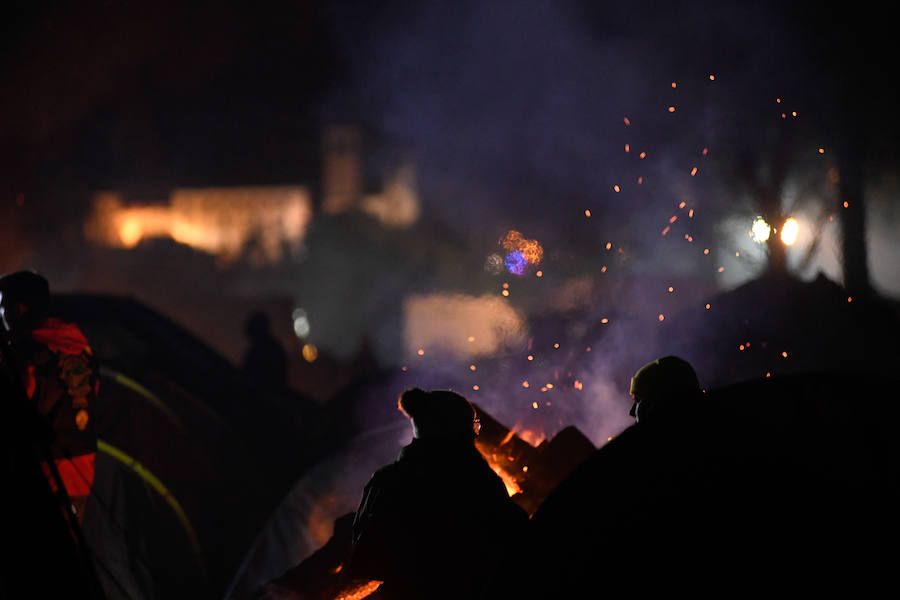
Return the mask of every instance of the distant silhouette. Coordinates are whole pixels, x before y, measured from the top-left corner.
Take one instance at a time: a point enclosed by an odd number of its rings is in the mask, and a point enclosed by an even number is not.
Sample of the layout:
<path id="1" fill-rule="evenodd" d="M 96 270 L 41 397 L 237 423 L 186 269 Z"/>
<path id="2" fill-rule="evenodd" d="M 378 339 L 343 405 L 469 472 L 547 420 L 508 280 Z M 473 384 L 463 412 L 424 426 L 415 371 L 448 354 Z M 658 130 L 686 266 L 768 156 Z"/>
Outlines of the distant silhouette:
<path id="1" fill-rule="evenodd" d="M 287 357 L 283 347 L 272 333 L 269 318 L 265 313 L 258 311 L 253 313 L 246 319 L 244 331 L 249 342 L 249 346 L 243 357 L 243 369 L 253 385 L 263 391 L 278 391 L 285 388 L 287 380 Z"/>
<path id="2" fill-rule="evenodd" d="M 402 599 L 444 599 L 477 598 L 505 549 L 518 547 L 522 530 L 527 520 L 525 512 L 511 501 L 501 480 L 473 445 L 479 426 L 474 408 L 465 398 L 451 391 L 425 391 L 415 388 L 403 393 L 399 402 L 400 408 L 412 421 L 414 440 L 403 448 L 397 461 L 376 471 L 366 486 L 353 524 L 353 553 L 350 568 L 354 577 L 383 581 L 377 598 Z"/>

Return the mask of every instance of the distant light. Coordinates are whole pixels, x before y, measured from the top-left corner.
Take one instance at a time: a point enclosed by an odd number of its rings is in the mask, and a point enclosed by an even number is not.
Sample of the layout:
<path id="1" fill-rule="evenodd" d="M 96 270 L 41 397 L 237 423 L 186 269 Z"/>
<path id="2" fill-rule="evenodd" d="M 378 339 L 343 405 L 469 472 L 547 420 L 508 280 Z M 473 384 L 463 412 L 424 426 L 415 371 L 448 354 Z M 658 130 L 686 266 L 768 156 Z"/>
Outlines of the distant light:
<path id="1" fill-rule="evenodd" d="M 425 350 L 422 348 L 421 348 L 417 350 L 417 354 L 420 356 L 422 356 L 425 354 Z"/>
<path id="2" fill-rule="evenodd" d="M 696 175 L 698 171 L 698 169 L 697 167 L 693 167 L 690 174 L 692 177 Z"/>
<path id="3" fill-rule="evenodd" d="M 532 361 L 534 357 L 532 356 L 534 355 L 528 355 L 527 358 L 527 360 Z"/>
<path id="4" fill-rule="evenodd" d="M 752 222 L 751 235 L 757 243 L 763 243 L 767 241 L 771 233 L 771 229 L 768 223 L 760 215 Z"/>
<path id="5" fill-rule="evenodd" d="M 781 235 L 780 233 L 781 240 L 785 245 L 790 246 L 794 244 L 797 240 L 799 228 L 797 220 L 791 217 L 786 220 L 782 228 Z"/>
<path id="6" fill-rule="evenodd" d="M 310 324 L 306 312 L 301 308 L 297 308 L 292 312 L 293 328 L 294 332 L 297 337 L 302 339 L 308 337 L 310 330 Z"/>
<path id="7" fill-rule="evenodd" d="M 303 357 L 307 362 L 312 363 L 317 359 L 318 355 L 318 351 L 315 345 L 309 344 L 305 344 L 302 348 L 301 352 Z"/>
<path id="8" fill-rule="evenodd" d="M 674 291 L 674 287 L 673 286 L 669 286 L 668 288 L 668 292 L 671 293 L 675 292 Z"/>
<path id="9" fill-rule="evenodd" d="M 658 316 L 658 320 L 661 322 L 664 321 L 665 318 L 663 314 L 659 314 Z"/>
<path id="10" fill-rule="evenodd" d="M 476 371 L 477 369 L 476 365 L 475 364 L 471 364 L 470 363 L 469 368 L 472 371 Z"/>
<path id="11" fill-rule="evenodd" d="M 824 154 L 825 151 L 824 148 L 819 148 L 818 151 L 820 154 Z"/>
<path id="12" fill-rule="evenodd" d="M 844 201 L 843 203 L 843 207 L 846 208 L 850 207 L 849 206 L 849 202 L 848 201 Z"/>
<path id="13" fill-rule="evenodd" d="M 139 219 L 135 217 L 130 217 L 123 221 L 119 228 L 119 236 L 123 245 L 127 248 L 131 248 L 137 245 L 143 236 L 143 227 Z"/>
<path id="14" fill-rule="evenodd" d="M 560 345 L 558 344 L 560 343 L 554 343 L 553 346 L 555 349 L 558 349 Z"/>
<path id="15" fill-rule="evenodd" d="M 475 337 L 473 336 L 469 336 L 467 339 L 468 343 L 469 341 L 470 343 L 475 341 Z"/>
<path id="16" fill-rule="evenodd" d="M 668 108 L 668 112 L 673 113 L 674 113 L 676 109 L 675 108 L 674 106 L 669 106 Z"/>
<path id="17" fill-rule="evenodd" d="M 714 81 L 715 80 L 715 76 L 714 74 L 710 74 L 709 77 L 710 81 Z"/>
<path id="18" fill-rule="evenodd" d="M 673 89 L 677 87 L 677 83 L 672 81 L 671 86 Z"/>
<path id="19" fill-rule="evenodd" d="M 619 193 L 621 190 L 620 186 L 616 184 L 616 185 L 613 186 L 614 191 L 617 193 Z"/>
<path id="20" fill-rule="evenodd" d="M 706 310 L 709 310 L 711 305 L 708 302 L 705 306 Z"/>
<path id="21" fill-rule="evenodd" d="M 475 386 L 474 384 L 472 388 L 474 391 L 478 391 L 480 388 L 477 384 Z"/>
<path id="22" fill-rule="evenodd" d="M 526 380 L 522 382 L 522 387 L 525 388 L 529 388 L 530 386 L 529 382 Z"/>
<path id="23" fill-rule="evenodd" d="M 543 276 L 543 274 L 542 270 L 538 270 L 535 274 L 539 278 Z"/>
<path id="24" fill-rule="evenodd" d="M 587 208 L 584 212 L 585 216 L 588 218 L 592 217 L 591 216 L 591 211 L 588 209 Z"/>
<path id="25" fill-rule="evenodd" d="M 783 358 L 787 358 L 788 356 L 788 355 L 787 351 L 784 351 L 781 353 Z"/>
<path id="26" fill-rule="evenodd" d="M 601 320 L 602 325 L 603 324 L 607 324 L 609 321 L 609 319 L 605 317 L 604 316 Z"/>

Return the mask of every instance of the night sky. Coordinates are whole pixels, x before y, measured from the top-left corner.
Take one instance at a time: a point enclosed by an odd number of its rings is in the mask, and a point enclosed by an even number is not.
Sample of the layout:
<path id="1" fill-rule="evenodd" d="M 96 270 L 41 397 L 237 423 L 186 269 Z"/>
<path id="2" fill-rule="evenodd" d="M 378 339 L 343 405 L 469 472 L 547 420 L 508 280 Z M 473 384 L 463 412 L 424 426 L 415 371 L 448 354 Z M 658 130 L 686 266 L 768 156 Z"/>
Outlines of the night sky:
<path id="1" fill-rule="evenodd" d="M 158 199 L 177 187 L 319 183 L 321 126 L 331 123 L 356 122 L 413 152 L 427 227 L 440 230 L 445 242 L 465 246 L 476 271 L 506 230 L 519 229 L 544 243 L 559 272 L 574 276 L 596 267 L 593 256 L 609 238 L 628 248 L 635 273 L 654 271 L 717 281 L 714 270 L 697 271 L 696 259 L 660 245 L 659 233 L 680 199 L 689 199 L 706 218 L 695 220 L 697 243 L 726 245 L 722 222 L 731 214 L 752 215 L 729 168 L 741 150 L 749 149 L 764 164 L 780 121 L 776 97 L 801 115 L 790 124 L 797 138 L 797 166 L 808 179 L 822 180 L 848 130 L 856 135 L 850 151 L 866 165 L 882 224 L 896 217 L 897 66 L 892 63 L 890 20 L 864 2 L 838 10 L 816 3 L 740 2 L 466 2 L 328 2 L 202 7 L 190 3 L 128 2 L 24 3 L 4 11 L 1 84 L 3 269 L 45 265 L 58 246 L 65 257 L 80 241 L 80 223 L 96 190 L 123 190 L 133 198 Z M 625 143 L 649 154 L 643 164 L 622 150 Z M 705 163 L 698 162 L 700 148 L 711 149 Z M 699 164 L 700 176 L 690 179 L 686 173 Z M 624 184 L 644 177 L 644 186 Z M 891 291 L 900 284 L 880 282 Z"/>

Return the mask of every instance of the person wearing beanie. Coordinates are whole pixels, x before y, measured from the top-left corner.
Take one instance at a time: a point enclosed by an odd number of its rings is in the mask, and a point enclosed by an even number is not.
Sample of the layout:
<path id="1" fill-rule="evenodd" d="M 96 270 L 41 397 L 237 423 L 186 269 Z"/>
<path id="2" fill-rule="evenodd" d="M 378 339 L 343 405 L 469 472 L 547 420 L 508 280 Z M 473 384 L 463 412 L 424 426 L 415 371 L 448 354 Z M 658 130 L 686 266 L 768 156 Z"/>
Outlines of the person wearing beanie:
<path id="1" fill-rule="evenodd" d="M 486 584 L 491 566 L 506 548 L 515 546 L 527 521 L 527 514 L 511 500 L 502 481 L 476 449 L 474 442 L 480 428 L 475 409 L 463 396 L 448 390 L 427 391 L 414 387 L 404 392 L 399 399 L 399 408 L 411 423 L 414 437 L 411 443 L 402 449 L 396 461 L 376 471 L 365 487 L 353 524 L 353 552 L 349 569 L 355 578 L 383 581 L 377 593 L 378 599 L 477 598 Z"/>

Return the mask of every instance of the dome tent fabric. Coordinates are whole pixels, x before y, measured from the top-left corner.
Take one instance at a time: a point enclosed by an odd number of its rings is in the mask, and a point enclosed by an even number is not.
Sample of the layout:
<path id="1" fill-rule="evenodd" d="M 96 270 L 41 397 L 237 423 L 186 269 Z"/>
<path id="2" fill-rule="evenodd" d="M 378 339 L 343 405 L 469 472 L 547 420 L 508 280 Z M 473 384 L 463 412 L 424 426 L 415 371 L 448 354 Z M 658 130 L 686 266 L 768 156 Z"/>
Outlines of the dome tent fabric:
<path id="1" fill-rule="evenodd" d="M 112 598 L 172 597 L 188 594 L 220 596 L 266 514 L 316 455 L 321 413 L 313 402 L 292 394 L 261 394 L 249 385 L 239 370 L 179 325 L 132 299 L 108 296 L 64 295 L 52 298 L 53 313 L 80 324 L 101 364 L 101 390 L 94 415 L 99 438 L 95 491 L 86 510 L 83 528 L 106 592 Z"/>

